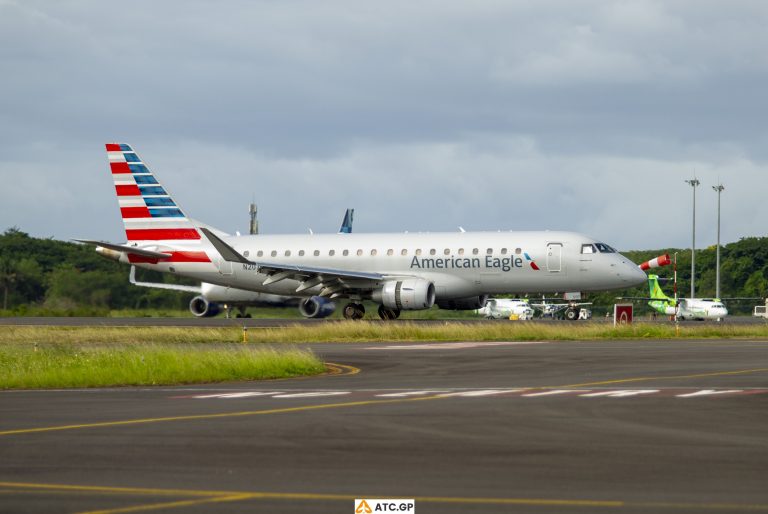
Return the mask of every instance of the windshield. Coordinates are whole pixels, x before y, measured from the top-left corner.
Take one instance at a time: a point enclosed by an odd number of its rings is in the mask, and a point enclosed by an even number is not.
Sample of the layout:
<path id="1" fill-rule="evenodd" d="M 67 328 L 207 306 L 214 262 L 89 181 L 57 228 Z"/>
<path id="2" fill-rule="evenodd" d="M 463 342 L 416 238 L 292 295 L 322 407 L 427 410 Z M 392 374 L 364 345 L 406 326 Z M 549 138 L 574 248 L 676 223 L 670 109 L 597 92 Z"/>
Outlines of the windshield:
<path id="1" fill-rule="evenodd" d="M 616 253 L 616 250 L 609 246 L 609 245 L 602 243 L 595 243 L 595 245 L 599 251 L 599 252 L 604 253 Z"/>

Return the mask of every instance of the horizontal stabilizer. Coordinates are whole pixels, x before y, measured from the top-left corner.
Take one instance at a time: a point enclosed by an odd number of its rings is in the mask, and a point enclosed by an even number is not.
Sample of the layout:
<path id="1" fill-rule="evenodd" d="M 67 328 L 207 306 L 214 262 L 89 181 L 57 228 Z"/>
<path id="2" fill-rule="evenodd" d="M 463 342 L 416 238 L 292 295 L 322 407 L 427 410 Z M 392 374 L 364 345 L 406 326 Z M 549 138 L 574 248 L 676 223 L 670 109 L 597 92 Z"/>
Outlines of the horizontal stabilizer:
<path id="1" fill-rule="evenodd" d="M 170 254 L 163 253 L 130 246 L 122 245 L 100 241 L 92 240 L 72 239 L 75 241 L 90 244 L 117 251 L 144 257 L 162 260 L 171 258 Z"/>

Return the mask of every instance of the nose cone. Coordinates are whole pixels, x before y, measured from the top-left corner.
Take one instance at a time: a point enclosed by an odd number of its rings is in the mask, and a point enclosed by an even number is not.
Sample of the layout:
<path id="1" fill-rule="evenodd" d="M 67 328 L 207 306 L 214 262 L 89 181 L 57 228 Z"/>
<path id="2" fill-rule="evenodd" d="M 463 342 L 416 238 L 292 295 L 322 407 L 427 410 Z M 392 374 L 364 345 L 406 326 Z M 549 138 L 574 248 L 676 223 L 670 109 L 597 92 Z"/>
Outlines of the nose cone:
<path id="1" fill-rule="evenodd" d="M 644 271 L 640 269 L 638 265 L 634 263 L 630 260 L 623 256 L 620 255 L 623 265 L 620 269 L 619 274 L 620 278 L 625 282 L 628 287 L 644 284 L 648 279 Z"/>

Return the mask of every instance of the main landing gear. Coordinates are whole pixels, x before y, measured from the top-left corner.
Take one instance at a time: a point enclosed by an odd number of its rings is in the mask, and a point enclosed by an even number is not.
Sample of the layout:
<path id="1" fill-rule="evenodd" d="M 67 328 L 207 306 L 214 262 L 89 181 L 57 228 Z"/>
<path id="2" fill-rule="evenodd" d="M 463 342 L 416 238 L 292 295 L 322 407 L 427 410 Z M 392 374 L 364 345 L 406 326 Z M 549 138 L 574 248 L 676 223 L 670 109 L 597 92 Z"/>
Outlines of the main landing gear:
<path id="1" fill-rule="evenodd" d="M 361 304 L 353 303 L 349 303 L 344 307 L 343 311 L 343 315 L 345 319 L 354 320 L 358 320 L 363 318 L 365 314 L 365 307 Z"/>
<path id="2" fill-rule="evenodd" d="M 379 317 L 383 320 L 393 320 L 398 318 L 400 314 L 400 310 L 396 309 L 388 308 L 381 304 L 378 308 L 378 313 Z"/>
<path id="3" fill-rule="evenodd" d="M 365 314 L 365 309 L 363 305 L 358 303 L 348 303 L 343 310 L 343 315 L 345 319 L 352 320 L 358 320 L 363 318 Z M 378 306 L 378 315 L 383 320 L 392 320 L 397 319 L 400 315 L 400 310 L 396 309 L 388 308 L 382 305 Z"/>

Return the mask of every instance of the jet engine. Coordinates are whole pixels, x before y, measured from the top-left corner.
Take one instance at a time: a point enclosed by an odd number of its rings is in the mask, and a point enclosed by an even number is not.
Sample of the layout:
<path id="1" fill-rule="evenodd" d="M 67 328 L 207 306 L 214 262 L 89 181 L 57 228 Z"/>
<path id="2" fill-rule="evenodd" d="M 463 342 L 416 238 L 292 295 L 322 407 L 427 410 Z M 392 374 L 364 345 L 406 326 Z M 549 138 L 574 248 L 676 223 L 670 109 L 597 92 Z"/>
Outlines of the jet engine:
<path id="1" fill-rule="evenodd" d="M 330 316 L 335 310 L 335 302 L 319 296 L 314 296 L 309 298 L 301 300 L 299 303 L 299 310 L 302 316 L 309 318 L 324 318 Z"/>
<path id="2" fill-rule="evenodd" d="M 433 283 L 423 279 L 407 279 L 402 281 L 396 280 L 385 282 L 381 289 L 373 292 L 372 299 L 390 309 L 405 310 L 418 310 L 431 308 L 435 301 L 435 288 Z"/>
<path id="3" fill-rule="evenodd" d="M 447 300 L 438 300 L 436 303 L 440 309 L 455 310 L 475 310 L 483 308 L 486 304 L 488 299 L 488 295 L 482 295 L 478 296 Z"/>
<path id="4" fill-rule="evenodd" d="M 196 296 L 190 301 L 189 308 L 192 314 L 197 317 L 212 317 L 217 315 L 221 310 L 219 304 L 210 302 L 203 296 Z"/>

